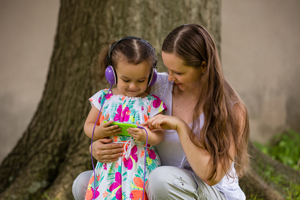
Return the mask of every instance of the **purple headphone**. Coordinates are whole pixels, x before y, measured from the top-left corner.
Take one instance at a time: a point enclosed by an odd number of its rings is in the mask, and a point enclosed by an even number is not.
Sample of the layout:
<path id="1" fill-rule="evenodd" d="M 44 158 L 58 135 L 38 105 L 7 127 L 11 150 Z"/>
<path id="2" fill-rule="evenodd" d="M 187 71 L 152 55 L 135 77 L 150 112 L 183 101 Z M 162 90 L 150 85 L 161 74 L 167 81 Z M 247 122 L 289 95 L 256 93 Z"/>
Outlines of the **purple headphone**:
<path id="1" fill-rule="evenodd" d="M 124 40 L 131 39 L 137 39 L 142 40 L 146 42 L 154 49 L 150 43 L 145 40 L 142 39 L 137 37 L 131 36 L 127 37 L 126 37 L 119 40 L 112 45 L 110 47 L 108 54 L 108 59 L 107 57 L 108 65 L 110 65 L 106 68 L 105 72 L 105 76 L 107 80 L 111 86 L 116 84 L 117 82 L 116 72 L 115 71 L 112 65 L 111 56 L 112 52 L 118 43 L 119 43 Z M 155 63 L 150 74 L 148 82 L 148 87 L 153 86 L 157 79 L 157 72 L 155 68 L 156 63 Z"/>

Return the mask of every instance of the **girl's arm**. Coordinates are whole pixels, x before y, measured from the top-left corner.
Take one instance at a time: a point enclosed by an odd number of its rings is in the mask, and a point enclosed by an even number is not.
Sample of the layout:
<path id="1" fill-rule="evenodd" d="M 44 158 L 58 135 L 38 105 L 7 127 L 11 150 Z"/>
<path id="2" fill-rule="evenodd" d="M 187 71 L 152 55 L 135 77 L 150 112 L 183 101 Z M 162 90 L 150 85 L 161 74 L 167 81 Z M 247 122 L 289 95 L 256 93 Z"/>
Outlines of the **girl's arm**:
<path id="1" fill-rule="evenodd" d="M 147 127 L 146 128 L 147 122 L 143 122 L 145 123 L 139 124 L 139 126 L 143 126 L 147 131 L 148 135 L 148 144 L 154 146 L 162 142 L 164 138 L 164 130 L 160 128 L 151 130 Z M 140 128 L 129 128 L 128 131 L 128 133 L 132 135 L 135 140 L 145 142 L 147 138 L 145 130 Z M 162 115 L 162 112 L 161 112 L 156 115 Z"/>
<path id="2" fill-rule="evenodd" d="M 114 121 L 110 121 L 106 123 L 100 123 L 99 125 L 99 122 L 96 124 L 93 137 L 93 140 L 95 140 L 107 137 L 111 135 L 115 135 L 121 133 L 121 130 L 118 125 L 108 126 Z M 95 122 L 97 119 L 99 112 L 99 111 L 93 104 L 92 108 L 89 113 L 84 125 L 84 131 L 86 135 L 90 138 L 92 138 L 93 129 L 94 129 Z M 109 116 L 110 115 L 105 116 L 104 120 L 106 120 L 110 117 Z M 98 121 L 100 118 L 99 116 L 99 118 Z"/>
<path id="3" fill-rule="evenodd" d="M 143 127 L 147 130 L 148 136 L 148 144 L 154 146 L 160 143 L 164 138 L 164 130 L 162 129 L 149 130 L 147 127 Z M 147 137 L 146 134 L 145 130 L 140 128 L 129 128 L 128 131 L 129 135 L 130 133 L 134 139 L 138 141 L 146 142 Z"/>
<path id="4" fill-rule="evenodd" d="M 150 129 L 152 128 L 156 128 L 171 129 L 176 130 L 179 136 L 180 141 L 186 156 L 190 165 L 196 174 L 206 183 L 211 186 L 219 182 L 224 176 L 230 168 L 232 160 L 229 161 L 230 165 L 225 166 L 225 171 L 220 161 L 218 164 L 217 171 L 217 176 L 213 179 L 208 179 L 211 173 L 212 165 L 211 160 L 211 156 L 204 148 L 200 148 L 193 143 L 190 139 L 189 134 L 188 134 L 191 130 L 187 124 L 182 120 L 176 117 L 163 115 L 159 115 L 152 118 L 147 121 Z M 231 139 L 231 145 L 229 150 L 229 154 L 232 159 L 234 158 L 236 153 L 235 146 L 233 139 Z"/>

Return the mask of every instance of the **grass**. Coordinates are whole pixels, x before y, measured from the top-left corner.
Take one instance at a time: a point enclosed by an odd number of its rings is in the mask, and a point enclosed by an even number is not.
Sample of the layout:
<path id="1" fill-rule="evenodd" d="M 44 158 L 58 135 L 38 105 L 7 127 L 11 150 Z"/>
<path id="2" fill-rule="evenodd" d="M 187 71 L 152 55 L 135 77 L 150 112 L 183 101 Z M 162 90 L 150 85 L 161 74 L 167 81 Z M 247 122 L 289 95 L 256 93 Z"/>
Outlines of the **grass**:
<path id="1" fill-rule="evenodd" d="M 264 200 L 262 198 L 258 198 L 257 195 L 255 195 L 251 194 L 250 198 L 246 199 L 249 200 Z"/>
<path id="2" fill-rule="evenodd" d="M 264 153 L 270 156 L 274 159 L 279 161 L 288 166 L 300 171 L 300 134 L 292 130 L 289 130 L 284 133 L 275 135 L 271 141 L 265 145 L 261 144 L 257 142 L 254 142 L 255 146 L 261 150 Z M 268 166 L 260 172 L 259 172 L 261 176 L 265 181 L 270 182 L 279 186 L 280 186 L 285 199 L 289 200 L 296 199 L 300 199 L 300 185 L 288 180 L 283 174 L 278 174 L 272 166 Z M 250 199 L 256 200 L 256 196 Z"/>
<path id="3" fill-rule="evenodd" d="M 60 200 L 57 198 L 50 198 L 45 192 L 44 195 L 47 199 L 48 200 Z"/>
<path id="4" fill-rule="evenodd" d="M 270 156 L 274 159 L 279 161 L 288 166 L 300 171 L 300 134 L 292 130 L 288 130 L 287 132 L 280 134 L 275 135 L 271 142 L 265 145 L 255 142 L 254 143 L 256 146 L 258 148 L 264 153 Z"/>

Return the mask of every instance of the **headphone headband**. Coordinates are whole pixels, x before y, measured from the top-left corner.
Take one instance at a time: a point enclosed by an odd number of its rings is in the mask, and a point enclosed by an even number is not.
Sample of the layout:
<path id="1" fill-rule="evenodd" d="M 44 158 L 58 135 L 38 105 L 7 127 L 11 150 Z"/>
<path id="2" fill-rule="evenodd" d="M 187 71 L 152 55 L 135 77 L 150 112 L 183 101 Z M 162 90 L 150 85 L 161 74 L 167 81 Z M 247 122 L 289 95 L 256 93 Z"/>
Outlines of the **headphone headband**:
<path id="1" fill-rule="evenodd" d="M 148 41 L 138 37 L 132 36 L 128 36 L 120 39 L 116 42 L 111 45 L 110 45 L 108 53 L 107 60 L 108 65 L 112 65 L 112 53 L 115 48 L 117 45 L 118 44 L 123 41 L 125 40 L 132 39 L 136 39 L 147 42 L 151 47 L 155 50 L 155 49 Z"/>
<path id="2" fill-rule="evenodd" d="M 141 40 L 147 42 L 155 51 L 155 48 L 147 41 L 137 37 L 132 36 L 128 36 L 121 39 L 111 45 L 110 45 L 108 54 L 107 59 L 108 67 L 107 67 L 105 72 L 105 76 L 110 85 L 115 85 L 117 82 L 117 75 L 112 65 L 112 53 L 116 46 L 116 45 L 125 40 L 130 39 L 136 39 Z M 151 70 L 148 82 L 148 87 L 152 86 L 156 81 L 157 77 L 157 72 L 155 68 L 156 64 L 156 62 L 155 62 L 152 67 L 152 70 Z"/>

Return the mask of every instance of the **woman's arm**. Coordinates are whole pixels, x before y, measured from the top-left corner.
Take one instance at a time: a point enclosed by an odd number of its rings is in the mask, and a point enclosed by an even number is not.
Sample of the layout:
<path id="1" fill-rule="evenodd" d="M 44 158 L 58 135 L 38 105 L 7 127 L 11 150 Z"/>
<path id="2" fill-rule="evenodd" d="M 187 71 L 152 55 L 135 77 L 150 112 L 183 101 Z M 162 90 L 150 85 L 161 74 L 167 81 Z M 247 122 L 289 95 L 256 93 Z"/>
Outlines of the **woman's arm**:
<path id="1" fill-rule="evenodd" d="M 223 164 L 219 161 L 216 172 L 216 177 L 212 178 L 214 179 L 209 179 L 212 171 L 212 167 L 211 156 L 204 148 L 200 148 L 193 143 L 190 139 L 189 134 L 188 136 L 188 131 L 191 131 L 187 124 L 184 122 L 180 125 L 179 125 L 177 130 L 181 144 L 185 153 L 185 154 L 190 165 L 196 174 L 207 184 L 211 186 L 217 184 L 225 175 L 230 168 L 233 159 L 228 161 L 231 163 L 227 166 L 225 166 L 225 171 Z M 231 144 L 231 145 L 229 149 L 229 154 L 231 158 L 235 158 L 235 146 L 232 139 Z"/>
<path id="2" fill-rule="evenodd" d="M 121 133 L 121 130 L 118 125 L 109 126 L 109 125 L 114 122 L 112 120 L 106 123 L 101 123 L 97 122 L 96 127 L 95 125 L 99 112 L 99 111 L 93 104 L 92 108 L 89 113 L 84 125 L 84 131 L 86 135 L 90 138 L 92 138 L 92 135 L 94 127 L 95 126 L 94 134 L 93 136 L 93 140 L 95 140 L 103 138 Z M 109 117 L 109 115 L 108 115 L 104 117 L 104 120 L 107 120 Z M 100 118 L 99 116 L 99 118 L 98 121 Z"/>
<path id="3" fill-rule="evenodd" d="M 212 180 L 208 179 L 211 173 L 212 166 L 211 159 L 211 155 L 204 149 L 198 147 L 190 140 L 189 133 L 191 130 L 187 124 L 182 120 L 176 117 L 170 116 L 160 115 L 152 118 L 147 121 L 150 129 L 155 128 L 172 129 L 177 131 L 182 146 L 189 163 L 196 174 L 206 183 L 211 186 L 219 182 L 224 176 L 229 169 L 230 165 L 225 167 L 225 172 L 222 165 L 220 161 L 217 168 L 217 176 Z M 230 156 L 234 159 L 235 153 L 235 147 L 232 141 L 229 151 Z M 228 162 L 232 164 L 232 161 Z"/>

